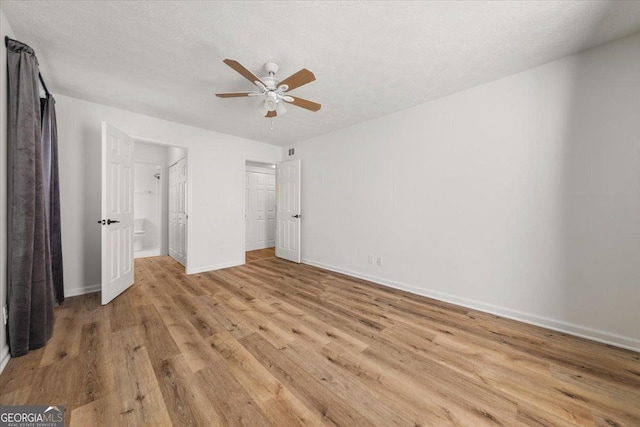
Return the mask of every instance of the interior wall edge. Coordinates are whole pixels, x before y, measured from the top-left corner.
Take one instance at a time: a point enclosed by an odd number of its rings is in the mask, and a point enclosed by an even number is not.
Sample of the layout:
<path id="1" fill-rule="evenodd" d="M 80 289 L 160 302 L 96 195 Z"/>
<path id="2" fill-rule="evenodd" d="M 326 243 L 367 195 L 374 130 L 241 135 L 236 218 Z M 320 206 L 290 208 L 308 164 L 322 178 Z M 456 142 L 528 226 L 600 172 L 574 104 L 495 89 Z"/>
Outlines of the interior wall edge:
<path id="1" fill-rule="evenodd" d="M 372 282 L 376 284 L 444 302 L 525 323 L 582 338 L 633 351 L 640 352 L 640 340 L 616 334 L 537 315 L 490 304 L 479 301 L 456 296 L 429 289 L 421 288 L 406 284 L 326 264 L 302 257 L 302 263 Z"/>

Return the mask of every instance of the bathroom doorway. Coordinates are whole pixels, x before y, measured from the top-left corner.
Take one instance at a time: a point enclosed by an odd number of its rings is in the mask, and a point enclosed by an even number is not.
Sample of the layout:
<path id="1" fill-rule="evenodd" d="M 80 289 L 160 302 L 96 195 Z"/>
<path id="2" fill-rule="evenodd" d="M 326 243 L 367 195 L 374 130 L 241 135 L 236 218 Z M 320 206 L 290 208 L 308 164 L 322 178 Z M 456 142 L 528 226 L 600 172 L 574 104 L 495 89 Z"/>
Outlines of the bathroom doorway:
<path id="1" fill-rule="evenodd" d="M 162 210 L 164 199 L 164 173 L 162 164 L 150 163 L 145 163 L 137 161 L 134 165 L 134 238 L 133 244 L 134 258 L 158 256 L 162 255 L 162 239 L 163 219 Z"/>
<path id="2" fill-rule="evenodd" d="M 138 141 L 135 141 L 134 150 L 134 199 L 133 203 L 134 209 L 134 235 L 133 239 L 134 258 L 139 258 L 166 255 L 166 242 L 166 171 L 168 152 L 168 148 L 162 145 Z"/>
<path id="3" fill-rule="evenodd" d="M 170 255 L 170 227 L 169 167 L 186 158 L 187 149 L 144 141 L 135 141 L 134 154 L 134 199 L 133 203 L 134 211 L 134 235 L 133 240 L 134 258 L 139 258 Z M 186 252 L 184 258 L 180 260 L 182 265 L 186 265 Z"/>

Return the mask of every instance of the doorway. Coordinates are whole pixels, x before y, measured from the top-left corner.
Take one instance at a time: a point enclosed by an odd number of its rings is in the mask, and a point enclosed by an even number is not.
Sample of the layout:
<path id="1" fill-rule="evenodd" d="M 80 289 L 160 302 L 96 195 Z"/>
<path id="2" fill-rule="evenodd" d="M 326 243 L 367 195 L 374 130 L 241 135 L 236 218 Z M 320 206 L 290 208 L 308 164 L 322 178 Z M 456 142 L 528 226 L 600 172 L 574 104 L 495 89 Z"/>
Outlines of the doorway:
<path id="1" fill-rule="evenodd" d="M 101 125 L 101 218 L 98 222 L 102 228 L 101 239 L 101 299 L 103 305 L 107 304 L 134 283 L 134 256 L 136 245 L 142 246 L 138 252 L 144 251 L 146 231 L 155 231 L 154 247 L 160 241 L 160 254 L 156 247 L 146 255 L 167 255 L 168 227 L 168 187 L 163 179 L 168 166 L 184 158 L 184 201 L 182 205 L 185 212 L 183 266 L 187 269 L 186 246 L 187 175 L 186 170 L 187 149 L 160 142 L 152 142 L 135 139 L 108 123 L 103 121 Z M 138 188 L 143 195 L 152 196 L 146 201 L 141 199 L 136 203 L 134 195 L 136 185 L 135 164 L 139 165 L 140 181 L 144 181 Z M 138 239 L 133 238 L 138 233 Z M 163 208 L 157 209 L 158 204 Z"/>
<path id="2" fill-rule="evenodd" d="M 300 183 L 301 175 L 300 160 L 291 160 L 276 164 L 250 161 L 245 161 L 244 204 L 244 215 L 245 225 L 244 230 L 245 262 L 253 262 L 266 258 L 277 257 L 297 263 L 301 263 L 301 233 L 300 222 L 302 217 L 300 211 Z"/>
<path id="3" fill-rule="evenodd" d="M 136 140 L 134 146 L 134 191 L 133 204 L 134 208 L 133 233 L 133 248 L 134 258 L 139 258 L 170 255 L 184 266 L 186 266 L 186 190 L 187 184 L 186 149 L 153 142 L 142 141 Z M 172 236 L 170 226 L 172 215 L 170 201 L 171 196 L 169 175 L 170 167 L 180 163 L 182 165 L 181 176 L 182 192 L 184 196 L 182 203 L 175 203 L 181 210 L 180 222 L 181 230 L 184 234 L 181 243 L 174 245 L 170 241 Z M 175 254 L 169 249 L 175 247 L 180 248 Z"/>
<path id="4" fill-rule="evenodd" d="M 244 210 L 245 222 L 245 248 L 247 261 L 253 259 L 258 254 L 265 255 L 275 251 L 276 229 L 276 164 L 246 161 L 245 166 Z"/>
<path id="5" fill-rule="evenodd" d="M 162 255 L 163 209 L 163 205 L 165 201 L 164 180 L 165 171 L 163 165 L 158 163 L 149 163 L 139 160 L 139 156 L 134 156 L 134 203 L 133 244 L 134 258 L 140 258 L 158 256 Z M 135 148 L 141 148 L 137 142 Z M 165 150 L 160 147 L 154 150 Z"/>

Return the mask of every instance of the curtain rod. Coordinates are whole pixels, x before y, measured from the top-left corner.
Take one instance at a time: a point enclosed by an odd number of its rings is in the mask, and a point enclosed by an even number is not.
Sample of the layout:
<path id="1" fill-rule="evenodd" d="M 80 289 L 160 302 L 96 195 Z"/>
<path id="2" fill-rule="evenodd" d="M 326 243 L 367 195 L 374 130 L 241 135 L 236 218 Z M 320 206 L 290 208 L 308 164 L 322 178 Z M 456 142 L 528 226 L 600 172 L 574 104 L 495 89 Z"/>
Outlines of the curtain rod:
<path id="1" fill-rule="evenodd" d="M 42 85 L 44 90 L 47 95 L 51 95 L 46 85 L 41 73 L 38 70 L 38 75 L 40 82 Z M 8 36 L 5 36 L 5 47 L 8 47 L 8 44 L 9 40 L 12 40 L 30 48 L 34 53 L 35 55 L 35 51 L 28 45 L 24 43 L 14 39 L 12 39 Z"/>

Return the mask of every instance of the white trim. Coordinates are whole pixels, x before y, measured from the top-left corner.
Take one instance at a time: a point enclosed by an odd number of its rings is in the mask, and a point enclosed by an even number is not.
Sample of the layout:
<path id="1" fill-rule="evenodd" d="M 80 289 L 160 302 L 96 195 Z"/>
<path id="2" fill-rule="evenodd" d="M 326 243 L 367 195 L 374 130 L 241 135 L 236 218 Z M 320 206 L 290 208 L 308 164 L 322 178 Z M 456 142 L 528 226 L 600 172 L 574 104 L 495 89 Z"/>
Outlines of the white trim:
<path id="1" fill-rule="evenodd" d="M 238 260 L 225 263 L 216 264 L 208 266 L 198 267 L 190 269 L 185 273 L 189 275 L 201 273 L 204 272 L 217 270 L 232 267 L 243 265 L 245 264 L 245 260 Z"/>
<path id="2" fill-rule="evenodd" d="M 0 372 L 1 374 L 8 363 L 11 357 L 10 354 L 8 345 L 5 345 L 0 352 Z"/>
<path id="3" fill-rule="evenodd" d="M 355 277 L 388 287 L 431 298 L 480 311 L 565 333 L 575 336 L 634 351 L 640 352 L 640 340 L 587 327 L 507 308 L 432 290 L 420 288 L 410 285 L 352 271 L 303 258 L 302 263 Z"/>
<path id="4" fill-rule="evenodd" d="M 267 166 L 263 167 L 251 166 L 247 165 L 245 169 L 246 172 L 263 173 L 263 174 L 272 175 L 276 175 L 276 171 L 275 167 L 269 167 Z"/>
<path id="5" fill-rule="evenodd" d="M 101 283 L 96 285 L 86 287 L 70 288 L 65 288 L 64 291 L 65 298 L 77 296 L 101 291 Z"/>
<path id="6" fill-rule="evenodd" d="M 134 259 L 142 259 L 152 257 L 165 256 L 167 255 L 162 253 L 162 248 L 157 248 L 159 249 L 143 249 L 140 251 L 134 251 Z"/>

